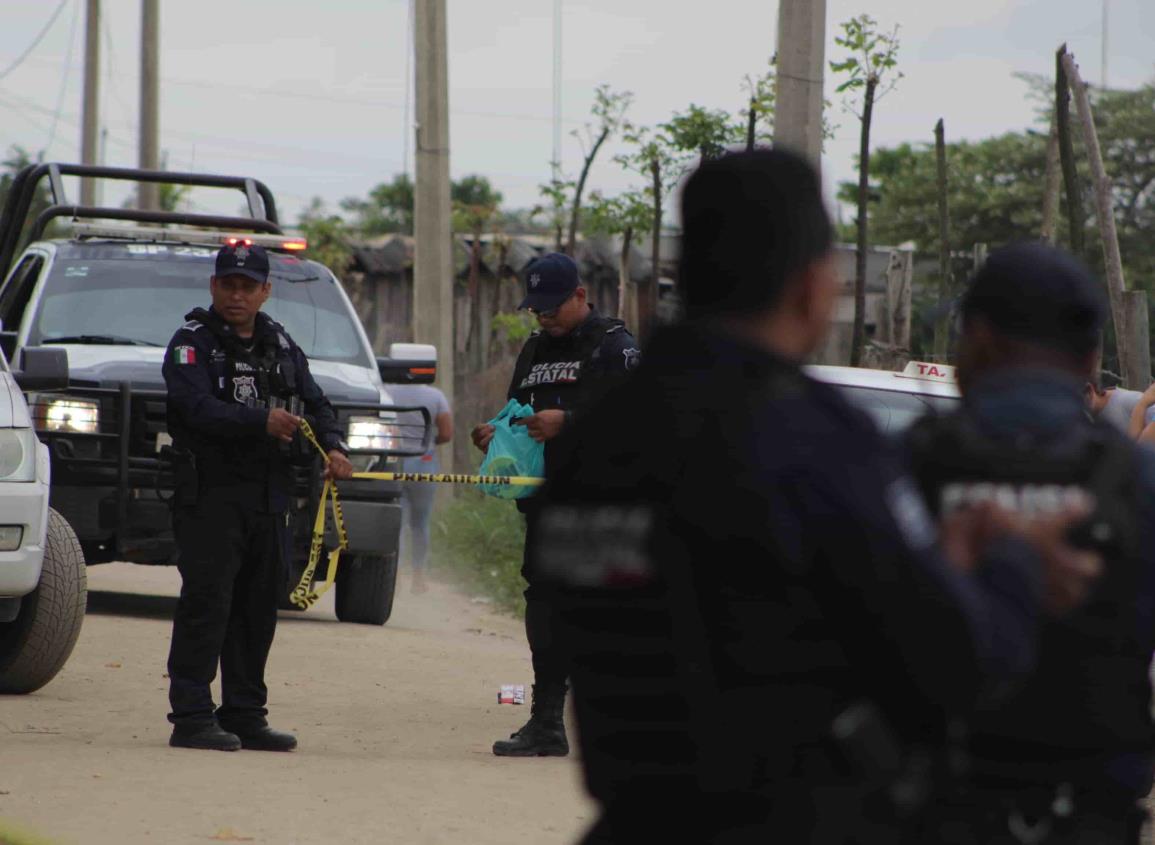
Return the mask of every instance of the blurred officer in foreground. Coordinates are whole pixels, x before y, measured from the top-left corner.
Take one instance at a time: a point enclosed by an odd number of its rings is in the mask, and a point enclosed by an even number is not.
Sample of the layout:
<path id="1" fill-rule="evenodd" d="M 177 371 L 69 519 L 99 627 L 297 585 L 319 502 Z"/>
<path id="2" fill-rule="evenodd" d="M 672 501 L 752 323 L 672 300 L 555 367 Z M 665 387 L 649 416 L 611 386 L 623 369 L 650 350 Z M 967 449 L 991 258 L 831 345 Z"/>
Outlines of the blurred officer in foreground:
<path id="1" fill-rule="evenodd" d="M 531 336 L 519 354 L 507 396 L 537 411 L 523 421 L 533 439 L 544 443 L 545 471 L 550 476 L 563 459 L 567 448 L 564 435 L 601 394 L 635 367 L 640 357 L 636 342 L 622 321 L 601 315 L 588 300 L 574 261 L 564 254 L 550 253 L 534 261 L 526 269 L 526 296 L 519 308 L 535 314 L 541 329 Z M 508 739 L 495 742 L 492 752 L 499 756 L 565 756 L 569 749 L 563 718 L 570 664 L 557 631 L 555 591 L 547 584 L 538 583 L 532 572 L 522 567 L 527 581 L 525 622 L 535 675 L 531 719 Z M 536 529 L 536 499 L 518 499 L 518 507 L 526 516 L 526 548 Z M 493 426 L 478 425 L 472 432 L 473 443 L 484 452 L 493 436 Z"/>
<path id="2" fill-rule="evenodd" d="M 679 279 L 687 322 L 657 336 L 637 372 L 576 427 L 573 448 L 543 491 L 539 533 L 530 555 L 535 577 L 567 585 L 563 617 L 573 650 L 573 685 L 587 784 L 604 811 L 586 842 L 694 841 L 704 842 L 893 840 L 892 818 L 865 819 L 867 798 L 894 785 L 894 803 L 914 804 L 925 778 L 907 773 L 902 751 L 909 743 L 942 743 L 950 716 L 965 712 L 989 689 L 985 679 L 1017 676 L 1030 666 L 1042 583 L 1052 605 L 1065 607 L 1081 596 L 1099 561 L 1064 544 L 1066 524 L 1086 507 L 1045 522 L 1016 522 L 990 506 L 958 514 L 944 525 L 941 541 L 917 491 L 869 420 L 835 390 L 806 376 L 800 366 L 823 342 L 840 285 L 831 251 L 831 229 L 815 172 L 803 159 L 783 151 L 755 151 L 707 162 L 689 179 L 682 193 L 683 248 Z"/>
<path id="3" fill-rule="evenodd" d="M 1112 424 L 1088 420 L 1082 390 L 1094 366 L 1107 309 L 1102 287 L 1072 257 L 1041 244 L 1022 244 L 995 252 L 974 278 L 962 302 L 958 378 L 963 395 L 963 409 L 946 417 L 925 419 L 910 431 L 911 465 L 933 511 L 939 516 L 988 500 L 1027 514 L 1054 512 L 1071 496 L 1089 496 L 1096 504 L 1090 519 L 1078 528 L 1076 541 L 1101 550 L 1105 570 L 1080 608 L 1045 620 L 1039 638 L 1037 667 L 1005 701 L 981 708 L 970 721 L 970 776 L 950 801 L 932 811 L 933 822 L 914 840 L 959 843 L 1137 843 L 1142 814 L 1136 803 L 1150 792 L 1155 733 L 1152 726 L 1150 668 L 1155 639 L 1155 454 L 1139 447 Z"/>
<path id="4" fill-rule="evenodd" d="M 203 749 L 289 751 L 298 745 L 295 736 L 268 728 L 264 671 L 277 620 L 278 590 L 285 589 L 288 543 L 288 506 L 293 484 L 292 463 L 314 459 L 313 449 L 298 433 L 302 407 L 331 460 L 325 473 L 342 479 L 352 475 L 334 411 L 310 374 L 306 358 L 281 325 L 259 311 L 271 293 L 269 256 L 262 247 L 242 241 L 220 249 L 210 284 L 212 307 L 191 312 L 170 343 L 162 366 L 168 393 L 168 424 L 175 456 L 174 530 L 183 585 L 175 614 L 169 662 L 172 746 Z M 223 704 L 215 710 L 210 689 L 220 662 Z"/>

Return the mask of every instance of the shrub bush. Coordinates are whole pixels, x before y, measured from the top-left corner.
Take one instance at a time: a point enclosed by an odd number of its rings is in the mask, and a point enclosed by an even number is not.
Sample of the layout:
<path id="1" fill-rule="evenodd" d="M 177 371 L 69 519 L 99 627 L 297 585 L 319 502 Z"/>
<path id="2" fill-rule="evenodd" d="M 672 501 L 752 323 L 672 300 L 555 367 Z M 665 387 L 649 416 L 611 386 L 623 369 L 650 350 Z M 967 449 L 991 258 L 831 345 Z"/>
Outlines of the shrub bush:
<path id="1" fill-rule="evenodd" d="M 513 502 L 489 497 L 475 491 L 465 491 L 435 516 L 432 534 L 432 557 L 436 567 L 464 585 L 492 599 L 497 607 L 520 616 L 524 613 L 523 593 L 525 582 L 520 573 L 523 555 L 524 521 Z"/>

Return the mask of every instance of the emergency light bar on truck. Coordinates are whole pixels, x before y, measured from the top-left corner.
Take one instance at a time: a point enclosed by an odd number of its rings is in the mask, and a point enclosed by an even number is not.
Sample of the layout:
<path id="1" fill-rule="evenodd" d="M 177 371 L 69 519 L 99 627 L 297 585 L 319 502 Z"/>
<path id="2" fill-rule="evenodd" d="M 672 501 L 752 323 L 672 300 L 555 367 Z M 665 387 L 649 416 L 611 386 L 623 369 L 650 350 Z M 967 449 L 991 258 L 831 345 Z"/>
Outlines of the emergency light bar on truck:
<path id="1" fill-rule="evenodd" d="M 150 242 L 173 243 L 204 245 L 213 244 L 226 245 L 257 245 L 274 250 L 299 251 L 308 248 L 305 238 L 268 234 L 239 234 L 235 232 L 177 228 L 161 228 L 138 226 L 121 226 L 74 222 L 68 225 L 77 238 L 115 239 L 122 240 L 138 240 Z"/>

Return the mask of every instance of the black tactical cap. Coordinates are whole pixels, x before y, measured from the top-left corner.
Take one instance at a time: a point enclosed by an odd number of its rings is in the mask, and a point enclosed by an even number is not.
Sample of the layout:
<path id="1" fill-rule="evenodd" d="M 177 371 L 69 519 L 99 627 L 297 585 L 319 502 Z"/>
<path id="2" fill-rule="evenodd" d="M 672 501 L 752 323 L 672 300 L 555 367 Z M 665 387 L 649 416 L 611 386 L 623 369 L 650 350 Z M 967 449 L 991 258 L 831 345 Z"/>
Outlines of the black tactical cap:
<path id="1" fill-rule="evenodd" d="M 1078 355 L 1088 354 L 1096 348 L 1108 313 L 1105 291 L 1080 262 L 1062 250 L 1040 243 L 1020 243 L 994 251 L 972 279 L 962 300 L 963 321 L 980 314 L 997 330 L 1011 337 L 1053 347 Z"/>
<path id="2" fill-rule="evenodd" d="M 267 252 L 262 246 L 253 244 L 248 239 L 238 239 L 223 245 L 216 256 L 215 275 L 219 278 L 231 275 L 241 275 L 262 283 L 268 280 L 270 264 Z"/>

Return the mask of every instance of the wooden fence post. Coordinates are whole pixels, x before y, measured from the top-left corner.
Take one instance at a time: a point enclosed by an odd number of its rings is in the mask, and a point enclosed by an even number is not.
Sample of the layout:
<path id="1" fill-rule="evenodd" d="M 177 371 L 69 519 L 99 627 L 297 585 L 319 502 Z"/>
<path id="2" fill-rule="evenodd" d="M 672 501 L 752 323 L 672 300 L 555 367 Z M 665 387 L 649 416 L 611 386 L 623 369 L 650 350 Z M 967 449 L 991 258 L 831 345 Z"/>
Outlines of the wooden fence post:
<path id="1" fill-rule="evenodd" d="M 1052 245 L 1056 243 L 1057 235 L 1057 226 L 1062 173 L 1060 160 L 1059 135 L 1056 116 L 1053 112 L 1046 153 L 1045 183 L 1042 216 L 1041 236 L 1044 241 Z"/>
<path id="2" fill-rule="evenodd" d="M 1129 351 L 1138 381 L 1129 387 L 1136 390 L 1145 390 L 1152 380 L 1150 346 L 1149 316 L 1147 292 L 1141 290 L 1124 292 L 1125 323 L 1126 327 L 1125 344 Z"/>
<path id="3" fill-rule="evenodd" d="M 1069 125 L 1069 86 L 1063 58 L 1067 55 L 1064 43 L 1056 53 L 1056 96 L 1055 107 L 1056 127 L 1065 194 L 1067 199 L 1068 219 L 1071 252 L 1082 259 L 1085 252 L 1083 230 L 1084 219 L 1081 189 L 1079 183 Z"/>
<path id="4" fill-rule="evenodd" d="M 1114 215 L 1112 184 L 1105 169 L 1086 86 L 1081 79 L 1078 69 L 1071 54 L 1063 53 L 1061 59 L 1075 101 L 1095 187 L 1096 211 L 1104 260 L 1108 291 L 1116 333 L 1116 346 L 1123 378 L 1127 387 L 1140 390 L 1147 388 L 1151 376 L 1149 366 L 1145 373 L 1139 369 L 1133 341 L 1137 340 L 1128 329 L 1124 303 L 1125 284 Z"/>
<path id="5" fill-rule="evenodd" d="M 948 198 L 948 184 L 944 121 L 940 118 L 935 127 L 935 138 L 939 228 L 939 301 L 942 306 L 949 301 L 952 293 L 950 266 L 949 215 Z M 934 356 L 936 361 L 944 361 L 948 358 L 950 330 L 950 316 L 949 312 L 937 321 L 934 332 Z"/>

